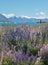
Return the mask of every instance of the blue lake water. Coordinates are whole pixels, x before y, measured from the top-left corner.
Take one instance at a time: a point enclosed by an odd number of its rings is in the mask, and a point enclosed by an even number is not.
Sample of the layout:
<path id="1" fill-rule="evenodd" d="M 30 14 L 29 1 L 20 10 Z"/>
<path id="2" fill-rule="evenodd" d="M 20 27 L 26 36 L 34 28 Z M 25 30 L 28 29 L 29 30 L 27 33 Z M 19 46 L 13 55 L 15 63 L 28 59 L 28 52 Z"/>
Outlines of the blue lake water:
<path id="1" fill-rule="evenodd" d="M 42 26 L 46 25 L 43 23 L 42 24 L 35 22 L 0 22 L 0 26 L 11 25 L 25 25 L 23 24 L 33 26 L 39 25 Z M 48 24 L 47 23 L 47 25 L 48 25 Z"/>
<path id="2" fill-rule="evenodd" d="M 22 25 L 23 24 L 30 25 L 33 26 L 38 24 L 35 22 L 0 22 L 0 26 L 9 25 Z"/>

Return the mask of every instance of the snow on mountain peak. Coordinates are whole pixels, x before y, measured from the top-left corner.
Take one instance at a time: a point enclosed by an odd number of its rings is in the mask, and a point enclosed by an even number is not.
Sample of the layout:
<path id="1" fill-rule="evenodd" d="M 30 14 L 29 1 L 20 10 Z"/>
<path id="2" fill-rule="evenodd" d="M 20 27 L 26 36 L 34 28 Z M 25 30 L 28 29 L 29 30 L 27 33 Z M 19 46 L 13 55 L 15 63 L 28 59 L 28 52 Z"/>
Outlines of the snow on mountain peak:
<path id="1" fill-rule="evenodd" d="M 15 14 L 1 14 L 8 18 L 15 16 Z"/>

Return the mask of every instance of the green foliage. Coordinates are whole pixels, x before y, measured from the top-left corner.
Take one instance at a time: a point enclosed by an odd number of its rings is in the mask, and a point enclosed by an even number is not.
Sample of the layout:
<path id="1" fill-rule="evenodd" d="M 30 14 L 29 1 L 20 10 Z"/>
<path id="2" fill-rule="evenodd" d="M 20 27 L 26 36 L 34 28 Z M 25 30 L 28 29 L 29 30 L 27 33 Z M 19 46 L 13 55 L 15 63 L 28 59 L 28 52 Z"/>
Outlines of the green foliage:
<path id="1" fill-rule="evenodd" d="M 40 65 L 44 65 L 44 63 L 42 62 L 40 62 Z"/>
<path id="2" fill-rule="evenodd" d="M 2 50 L 2 48 L 0 48 L 0 53 Z"/>
<path id="3" fill-rule="evenodd" d="M 30 55 L 34 54 L 34 48 L 32 47 L 29 48 L 30 52 Z"/>
<path id="4" fill-rule="evenodd" d="M 8 44 L 10 45 L 14 45 L 15 46 L 16 45 L 16 41 L 14 39 L 10 39 L 9 41 L 8 39 Z"/>
<path id="5" fill-rule="evenodd" d="M 28 46 L 27 48 L 27 44 L 24 44 L 24 45 L 22 49 L 24 53 L 26 53 Z"/>
<path id="6" fill-rule="evenodd" d="M 26 64 L 23 60 L 20 64 L 21 65 L 25 65 Z"/>
<path id="7" fill-rule="evenodd" d="M 41 39 L 36 39 L 35 43 L 39 44 L 43 42 L 42 41 Z"/>
<path id="8" fill-rule="evenodd" d="M 20 47 L 18 44 L 15 48 L 16 52 L 17 51 L 21 48 Z"/>
<path id="9" fill-rule="evenodd" d="M 30 61 L 30 65 L 35 65 L 35 62 L 33 60 L 31 63 Z"/>
<path id="10" fill-rule="evenodd" d="M 46 59 L 43 59 L 44 64 L 47 65 L 48 65 L 48 58 L 44 58 Z"/>
<path id="11" fill-rule="evenodd" d="M 8 57 L 3 57 L 2 64 L 3 65 L 14 65 L 13 61 Z"/>
<path id="12" fill-rule="evenodd" d="M 31 44 L 35 43 L 34 42 L 33 38 L 31 41 Z"/>
<path id="13" fill-rule="evenodd" d="M 30 55 L 33 55 L 31 54 L 36 55 L 37 54 L 39 49 L 37 48 L 35 49 L 32 47 L 29 48 L 30 52 Z"/>
<path id="14" fill-rule="evenodd" d="M 45 39 L 42 39 L 42 44 L 46 43 L 45 42 Z"/>
<path id="15" fill-rule="evenodd" d="M 0 44 L 2 44 L 1 35 L 0 36 Z"/>

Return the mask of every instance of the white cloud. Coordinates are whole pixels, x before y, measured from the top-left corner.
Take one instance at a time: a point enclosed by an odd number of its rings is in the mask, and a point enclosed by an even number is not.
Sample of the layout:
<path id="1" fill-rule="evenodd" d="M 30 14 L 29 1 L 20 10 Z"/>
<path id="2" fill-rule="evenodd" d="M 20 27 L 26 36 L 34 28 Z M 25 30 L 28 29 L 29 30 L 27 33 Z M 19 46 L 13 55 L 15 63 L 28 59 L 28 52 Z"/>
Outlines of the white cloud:
<path id="1" fill-rule="evenodd" d="M 20 17 L 24 18 L 22 17 L 30 19 L 31 18 L 42 19 L 48 18 L 48 16 L 44 13 L 46 12 L 41 12 L 43 11 L 39 12 L 38 14 L 38 11 L 34 17 L 32 16 L 22 16 Z"/>
<path id="2" fill-rule="evenodd" d="M 48 16 L 45 16 L 47 15 L 43 12 L 36 13 L 36 16 L 33 18 L 41 19 L 48 18 Z"/>
<path id="3" fill-rule="evenodd" d="M 16 16 L 13 14 L 1 14 L 8 18 L 13 17 L 11 16 Z"/>
<path id="4" fill-rule="evenodd" d="M 45 15 L 45 13 L 44 12 L 40 12 L 41 15 Z"/>
<path id="5" fill-rule="evenodd" d="M 45 13 L 43 12 L 38 12 L 40 13 L 36 13 L 36 15 L 45 15 Z"/>

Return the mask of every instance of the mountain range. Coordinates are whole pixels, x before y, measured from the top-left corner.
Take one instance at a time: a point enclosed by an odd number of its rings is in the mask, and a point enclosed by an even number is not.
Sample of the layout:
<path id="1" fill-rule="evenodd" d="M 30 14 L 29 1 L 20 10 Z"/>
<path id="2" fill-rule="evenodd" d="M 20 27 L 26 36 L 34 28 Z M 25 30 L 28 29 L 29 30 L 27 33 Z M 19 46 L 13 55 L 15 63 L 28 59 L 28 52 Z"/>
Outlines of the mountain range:
<path id="1" fill-rule="evenodd" d="M 39 21 L 44 22 L 48 22 L 48 18 L 40 19 L 32 18 L 20 17 L 13 16 L 8 18 L 1 14 L 0 15 L 0 22 L 6 22 L 4 21 L 9 22 L 15 22 L 13 21 L 20 22 L 41 22 Z"/>

